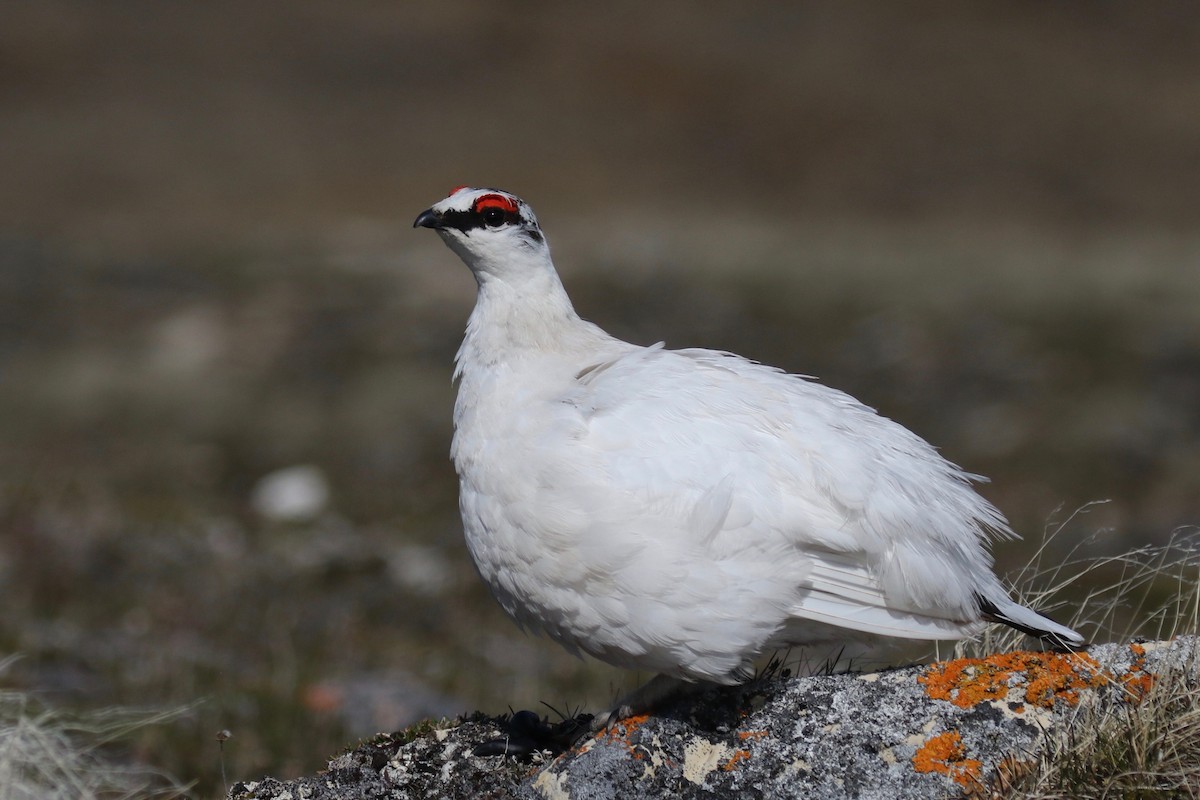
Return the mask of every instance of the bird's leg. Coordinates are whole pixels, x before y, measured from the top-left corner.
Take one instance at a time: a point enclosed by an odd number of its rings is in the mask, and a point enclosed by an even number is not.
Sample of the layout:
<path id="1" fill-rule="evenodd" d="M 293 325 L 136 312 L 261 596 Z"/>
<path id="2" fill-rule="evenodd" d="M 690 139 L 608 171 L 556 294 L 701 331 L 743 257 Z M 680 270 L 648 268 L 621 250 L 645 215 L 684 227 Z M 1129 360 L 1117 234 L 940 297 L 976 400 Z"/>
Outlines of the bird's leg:
<path id="1" fill-rule="evenodd" d="M 591 724 L 593 732 L 604 730 L 616 723 L 631 716 L 649 712 L 666 700 L 698 685 L 660 673 L 621 699 L 614 708 L 606 713 L 598 714 Z"/>

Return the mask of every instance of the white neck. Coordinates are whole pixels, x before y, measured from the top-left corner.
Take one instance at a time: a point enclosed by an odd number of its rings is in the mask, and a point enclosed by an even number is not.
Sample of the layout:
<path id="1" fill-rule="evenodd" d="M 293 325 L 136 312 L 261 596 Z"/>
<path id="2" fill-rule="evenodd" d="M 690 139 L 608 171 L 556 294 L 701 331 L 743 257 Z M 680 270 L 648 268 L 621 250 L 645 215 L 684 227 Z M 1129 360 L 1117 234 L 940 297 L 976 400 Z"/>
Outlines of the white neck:
<path id="1" fill-rule="evenodd" d="M 593 328 L 578 317 L 547 254 L 538 263 L 526 263 L 517 268 L 508 260 L 503 272 L 472 266 L 478 285 L 476 303 L 468 321 L 465 337 L 456 357 L 456 379 L 469 366 L 489 366 L 531 351 L 553 352 L 571 348 L 581 333 L 588 332 Z"/>

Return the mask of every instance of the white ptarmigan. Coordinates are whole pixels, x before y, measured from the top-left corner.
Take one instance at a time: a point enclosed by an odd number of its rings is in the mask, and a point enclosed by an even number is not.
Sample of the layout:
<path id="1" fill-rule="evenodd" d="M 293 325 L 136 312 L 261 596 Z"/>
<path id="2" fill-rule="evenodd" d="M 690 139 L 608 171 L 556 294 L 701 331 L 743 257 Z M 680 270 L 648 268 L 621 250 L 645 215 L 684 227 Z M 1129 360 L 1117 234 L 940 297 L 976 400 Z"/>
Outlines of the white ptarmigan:
<path id="1" fill-rule="evenodd" d="M 944 459 L 926 441 L 840 391 L 725 352 L 627 344 L 577 316 L 556 272 L 547 243 L 531 207 L 509 192 L 461 187 L 417 217 L 413 227 L 433 228 L 472 271 L 479 287 L 456 363 L 458 389 L 452 457 L 461 481 L 460 506 L 468 549 L 482 577 L 506 612 L 525 628 L 543 632 L 574 652 L 582 651 L 614 665 L 660 674 L 632 703 L 652 702 L 675 679 L 731 684 L 746 678 L 755 657 L 776 648 L 883 636 L 930 640 L 966 638 L 988 621 L 1003 623 L 1061 647 L 1082 645 L 1080 634 L 1012 601 L 991 569 L 988 537 L 1014 535 L 1002 514 L 969 487 L 973 477 Z"/>

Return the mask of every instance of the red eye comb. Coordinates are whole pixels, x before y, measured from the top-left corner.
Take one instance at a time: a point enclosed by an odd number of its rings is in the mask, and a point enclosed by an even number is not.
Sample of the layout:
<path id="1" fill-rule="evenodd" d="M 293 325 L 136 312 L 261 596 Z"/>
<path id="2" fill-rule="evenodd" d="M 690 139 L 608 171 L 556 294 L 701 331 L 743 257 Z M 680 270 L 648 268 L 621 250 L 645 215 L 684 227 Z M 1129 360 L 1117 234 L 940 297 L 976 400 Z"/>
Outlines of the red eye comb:
<path id="1" fill-rule="evenodd" d="M 510 198 L 503 195 L 495 194 L 489 194 L 481 197 L 475 202 L 474 209 L 477 212 L 487 208 L 498 208 L 506 212 L 515 213 L 519 210 L 515 201 Z"/>

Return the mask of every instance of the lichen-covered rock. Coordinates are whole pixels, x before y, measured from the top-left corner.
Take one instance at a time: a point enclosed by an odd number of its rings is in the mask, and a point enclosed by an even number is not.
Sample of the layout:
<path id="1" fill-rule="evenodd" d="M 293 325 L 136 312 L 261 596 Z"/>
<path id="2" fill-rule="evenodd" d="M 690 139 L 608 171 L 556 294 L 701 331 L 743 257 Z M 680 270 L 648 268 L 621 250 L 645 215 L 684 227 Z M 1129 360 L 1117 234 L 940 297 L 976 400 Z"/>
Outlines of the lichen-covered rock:
<path id="1" fill-rule="evenodd" d="M 636 717 L 582 741 L 560 755 L 535 754 L 530 758 L 473 755 L 479 743 L 504 737 L 503 720 L 478 716 L 425 731 L 406 743 L 400 736 L 383 736 L 333 760 L 324 774 L 287 783 L 268 779 L 234 786 L 230 800 L 337 800 L 421 798 L 534 798 L 545 800 L 663 797 L 943 798 L 977 792 L 995 780 L 999 771 L 1036 755 L 1054 726 L 1068 722 L 1081 702 L 1138 702 L 1161 673 L 1197 669 L 1197 639 L 1188 637 L 1156 643 L 1096 646 L 1079 653 L 1020 652 L 870 673 L 793 678 L 774 677 L 692 695 L 652 717 Z"/>

